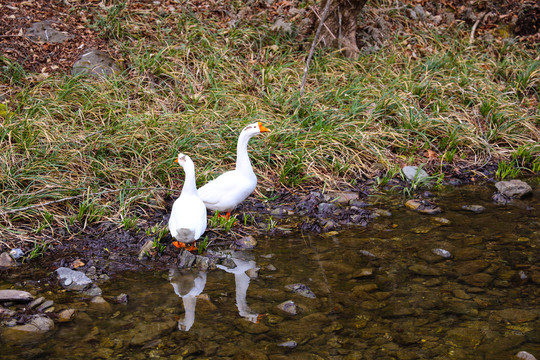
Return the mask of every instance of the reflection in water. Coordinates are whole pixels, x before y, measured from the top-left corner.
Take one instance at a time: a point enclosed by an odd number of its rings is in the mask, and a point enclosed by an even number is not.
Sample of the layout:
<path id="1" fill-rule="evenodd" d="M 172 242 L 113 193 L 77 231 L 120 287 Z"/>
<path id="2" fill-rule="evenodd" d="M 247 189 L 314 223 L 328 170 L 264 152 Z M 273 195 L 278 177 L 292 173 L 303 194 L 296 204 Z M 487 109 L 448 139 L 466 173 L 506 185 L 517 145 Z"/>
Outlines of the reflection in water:
<path id="1" fill-rule="evenodd" d="M 179 330 L 188 331 L 194 323 L 195 317 L 195 310 L 197 298 L 196 298 L 204 289 L 207 278 L 207 273 L 205 272 L 194 270 L 171 269 L 169 273 L 169 280 L 174 289 L 175 293 L 182 298 L 185 312 L 184 319 L 178 320 L 178 326 Z"/>
<path id="2" fill-rule="evenodd" d="M 235 268 L 231 268 L 221 265 L 217 265 L 217 267 L 229 273 L 233 273 L 235 277 L 236 295 L 236 303 L 239 313 L 239 315 L 254 323 L 258 322 L 258 313 L 254 313 L 247 304 L 246 295 L 251 280 L 249 276 L 246 272 L 249 270 L 256 270 L 256 261 L 245 259 L 247 257 L 245 253 L 239 252 L 231 252 L 231 260 L 235 263 L 236 267 Z"/>
<path id="3" fill-rule="evenodd" d="M 184 319 L 178 320 L 178 328 L 183 331 L 189 331 L 193 325 L 195 320 L 195 312 L 197 296 L 201 294 L 204 289 L 207 279 L 207 273 L 193 269 L 189 270 L 183 269 L 171 269 L 169 273 L 169 280 L 174 289 L 175 293 L 182 298 L 185 312 Z M 236 265 L 233 269 L 223 265 L 217 265 L 217 267 L 229 273 L 233 273 L 235 277 L 236 295 L 236 303 L 238 310 L 240 316 L 254 323 L 258 321 L 259 314 L 252 311 L 247 304 L 246 295 L 251 280 L 247 271 L 256 269 L 256 262 L 252 260 L 246 259 L 247 255 L 240 252 L 229 252 L 220 254 L 227 256 Z"/>

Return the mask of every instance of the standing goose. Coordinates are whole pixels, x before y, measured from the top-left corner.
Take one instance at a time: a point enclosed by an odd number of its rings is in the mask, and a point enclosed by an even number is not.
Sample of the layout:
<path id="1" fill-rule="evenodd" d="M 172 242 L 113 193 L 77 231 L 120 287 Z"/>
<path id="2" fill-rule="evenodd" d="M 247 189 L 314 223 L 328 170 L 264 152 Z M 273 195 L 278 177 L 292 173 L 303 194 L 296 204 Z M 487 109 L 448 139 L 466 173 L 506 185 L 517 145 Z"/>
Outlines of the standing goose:
<path id="1" fill-rule="evenodd" d="M 250 138 L 261 133 L 271 131 L 258 122 L 246 126 L 239 135 L 237 146 L 237 158 L 235 170 L 229 171 L 222 174 L 199 189 L 199 195 L 202 200 L 208 209 L 225 213 L 227 218 L 230 216 L 230 212 L 253 192 L 257 183 L 257 178 L 253 171 L 248 155 L 247 146 Z"/>
<path id="2" fill-rule="evenodd" d="M 174 243 L 176 247 L 185 247 L 185 244 L 193 243 L 203 234 L 207 226 L 207 215 L 205 206 L 198 194 L 196 186 L 194 162 L 187 155 L 180 153 L 175 161 L 179 163 L 183 168 L 185 173 L 185 181 L 180 195 L 173 205 L 168 225 L 172 237 L 178 241 Z"/>

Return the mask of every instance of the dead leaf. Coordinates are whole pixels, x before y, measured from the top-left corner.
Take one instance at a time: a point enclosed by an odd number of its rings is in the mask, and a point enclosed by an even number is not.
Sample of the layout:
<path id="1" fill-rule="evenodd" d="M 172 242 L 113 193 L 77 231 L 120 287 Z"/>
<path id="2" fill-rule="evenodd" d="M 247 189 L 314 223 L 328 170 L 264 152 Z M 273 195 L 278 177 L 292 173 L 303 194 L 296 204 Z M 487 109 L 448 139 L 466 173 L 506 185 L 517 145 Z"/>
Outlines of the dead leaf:
<path id="1" fill-rule="evenodd" d="M 437 159 L 438 157 L 435 151 L 431 150 L 427 150 L 424 154 L 424 156 L 428 158 L 429 159 Z"/>
<path id="2" fill-rule="evenodd" d="M 73 269 L 81 267 L 85 265 L 86 264 L 79 259 L 77 259 L 73 261 L 71 265 Z"/>

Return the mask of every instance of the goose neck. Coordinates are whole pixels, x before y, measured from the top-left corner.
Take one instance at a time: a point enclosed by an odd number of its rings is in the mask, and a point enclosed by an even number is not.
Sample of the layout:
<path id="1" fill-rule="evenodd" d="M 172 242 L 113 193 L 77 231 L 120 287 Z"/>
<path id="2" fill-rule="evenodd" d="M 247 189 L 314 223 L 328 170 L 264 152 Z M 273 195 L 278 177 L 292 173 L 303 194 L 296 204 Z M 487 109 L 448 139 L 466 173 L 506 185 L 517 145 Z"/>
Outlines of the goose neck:
<path id="1" fill-rule="evenodd" d="M 192 194 L 197 192 L 196 185 L 194 166 L 190 164 L 186 164 L 184 167 L 185 175 L 185 181 L 183 187 L 182 192 L 184 192 Z"/>
<path id="2" fill-rule="evenodd" d="M 251 173 L 253 172 L 248 153 L 247 147 L 249 141 L 251 137 L 248 133 L 242 133 L 241 134 L 238 140 L 237 149 L 237 153 L 236 170 L 245 173 Z"/>

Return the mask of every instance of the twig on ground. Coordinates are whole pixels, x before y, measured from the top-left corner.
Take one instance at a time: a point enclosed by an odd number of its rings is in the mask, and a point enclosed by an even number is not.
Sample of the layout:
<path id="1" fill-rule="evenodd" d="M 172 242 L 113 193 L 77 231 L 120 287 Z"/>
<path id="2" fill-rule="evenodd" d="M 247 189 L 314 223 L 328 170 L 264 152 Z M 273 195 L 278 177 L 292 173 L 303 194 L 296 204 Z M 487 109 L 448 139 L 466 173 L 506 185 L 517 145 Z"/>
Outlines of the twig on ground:
<path id="1" fill-rule="evenodd" d="M 478 18 L 476 22 L 474 24 L 472 28 L 469 40 L 469 45 L 472 45 L 474 41 L 474 35 L 477 28 L 479 24 L 487 14 L 488 13 L 483 12 L 481 13 L 480 13 Z"/>
<path id="2" fill-rule="evenodd" d="M 310 62 L 313 56 L 316 44 L 320 35 L 321 30 L 328 13 L 331 2 L 331 0 L 327 0 L 327 2 L 322 15 L 320 19 L 320 22 L 315 35 L 311 47 L 305 66 L 300 89 L 300 97 L 302 97 L 304 92 L 305 84 L 309 67 Z"/>

